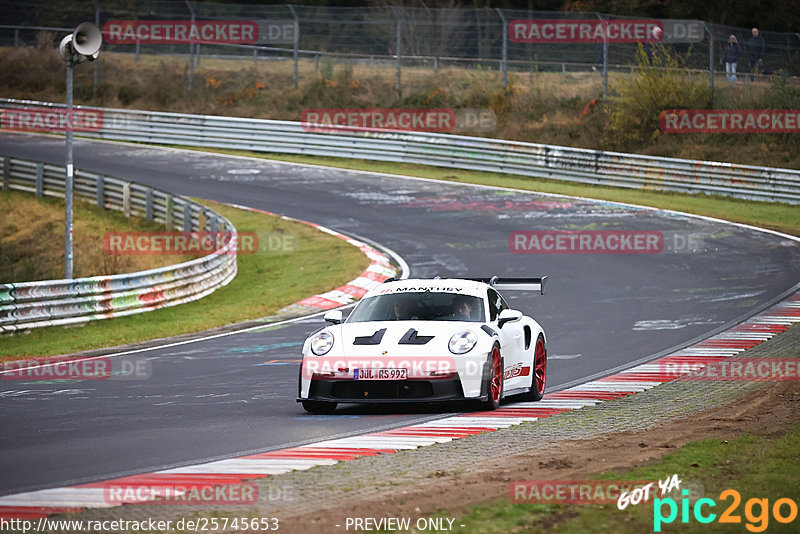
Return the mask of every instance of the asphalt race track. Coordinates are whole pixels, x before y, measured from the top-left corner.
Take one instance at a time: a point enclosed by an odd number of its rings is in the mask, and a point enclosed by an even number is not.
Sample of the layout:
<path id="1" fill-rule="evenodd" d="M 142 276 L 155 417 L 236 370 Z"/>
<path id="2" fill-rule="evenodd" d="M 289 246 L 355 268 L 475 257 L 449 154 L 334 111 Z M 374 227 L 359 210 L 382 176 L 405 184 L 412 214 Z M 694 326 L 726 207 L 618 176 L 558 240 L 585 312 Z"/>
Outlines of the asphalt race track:
<path id="1" fill-rule="evenodd" d="M 390 247 L 408 262 L 412 277 L 453 276 L 550 276 L 547 294 L 506 293 L 511 305 L 538 319 L 548 333 L 549 391 L 624 367 L 704 336 L 762 308 L 800 281 L 800 243 L 780 236 L 702 219 L 598 202 L 356 172 L 146 147 L 76 140 L 75 163 L 78 168 L 143 183 L 176 193 L 240 204 L 307 220 Z M 299 348 L 303 338 L 323 324 L 318 317 L 275 327 L 122 356 L 149 362 L 152 372 L 149 380 L 113 380 L 61 383 L 0 381 L 0 495 L 95 480 L 301 444 L 439 417 L 455 407 L 401 409 L 343 406 L 332 416 L 309 416 L 296 401 Z M 662 252 L 641 254 L 514 254 L 509 247 L 509 234 L 516 230 L 656 230 L 664 235 Z M 17 134 L 0 135 L 0 153 L 63 165 L 64 139 Z"/>

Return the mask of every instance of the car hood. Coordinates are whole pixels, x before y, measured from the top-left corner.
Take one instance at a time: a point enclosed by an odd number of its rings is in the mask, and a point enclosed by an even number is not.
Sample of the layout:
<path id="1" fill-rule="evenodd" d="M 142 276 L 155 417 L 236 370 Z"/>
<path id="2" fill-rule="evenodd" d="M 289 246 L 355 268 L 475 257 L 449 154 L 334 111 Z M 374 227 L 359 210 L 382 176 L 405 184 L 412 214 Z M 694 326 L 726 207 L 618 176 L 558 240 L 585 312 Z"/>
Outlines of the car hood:
<path id="1" fill-rule="evenodd" d="M 480 329 L 482 323 L 449 321 L 386 321 L 381 322 L 347 323 L 331 326 L 327 330 L 334 334 L 334 346 L 331 353 L 340 356 L 374 356 L 451 355 L 448 348 L 449 341 L 453 334 L 466 330 L 473 330 L 480 339 L 489 339 L 488 335 Z"/>

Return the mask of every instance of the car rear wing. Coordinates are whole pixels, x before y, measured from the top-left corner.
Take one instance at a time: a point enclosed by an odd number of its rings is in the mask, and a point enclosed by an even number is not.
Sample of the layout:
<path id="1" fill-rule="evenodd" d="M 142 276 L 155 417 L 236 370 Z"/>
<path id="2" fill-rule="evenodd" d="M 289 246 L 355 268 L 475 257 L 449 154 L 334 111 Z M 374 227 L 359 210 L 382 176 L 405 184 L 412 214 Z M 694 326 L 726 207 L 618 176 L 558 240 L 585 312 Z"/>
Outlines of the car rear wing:
<path id="1" fill-rule="evenodd" d="M 548 276 L 536 277 L 502 277 L 494 276 L 490 278 L 465 278 L 465 279 L 489 284 L 499 290 L 518 290 L 539 291 L 543 296 Z"/>

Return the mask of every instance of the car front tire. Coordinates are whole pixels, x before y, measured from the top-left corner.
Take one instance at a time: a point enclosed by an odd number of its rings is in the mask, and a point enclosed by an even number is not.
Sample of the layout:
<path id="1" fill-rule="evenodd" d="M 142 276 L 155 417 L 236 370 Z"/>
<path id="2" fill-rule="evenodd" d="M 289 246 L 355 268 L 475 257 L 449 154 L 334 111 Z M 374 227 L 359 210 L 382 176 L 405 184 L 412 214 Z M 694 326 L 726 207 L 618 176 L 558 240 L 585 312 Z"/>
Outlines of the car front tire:
<path id="1" fill-rule="evenodd" d="M 504 384 L 503 373 L 503 363 L 501 354 L 499 344 L 495 343 L 490 354 L 491 359 L 490 370 L 486 391 L 488 396 L 487 400 L 483 404 L 483 408 L 487 410 L 495 410 L 499 405 L 502 398 Z"/>

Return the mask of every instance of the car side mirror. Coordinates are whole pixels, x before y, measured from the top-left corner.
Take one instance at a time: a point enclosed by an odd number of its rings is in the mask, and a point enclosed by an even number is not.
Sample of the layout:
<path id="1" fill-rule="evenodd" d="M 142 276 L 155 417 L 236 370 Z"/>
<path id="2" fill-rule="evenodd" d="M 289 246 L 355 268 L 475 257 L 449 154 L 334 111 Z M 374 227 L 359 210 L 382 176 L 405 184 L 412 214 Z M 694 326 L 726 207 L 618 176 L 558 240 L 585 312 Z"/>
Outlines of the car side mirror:
<path id="1" fill-rule="evenodd" d="M 500 312 L 498 319 L 498 327 L 502 328 L 506 323 L 519 321 L 522 317 L 522 312 L 518 310 L 509 309 L 505 309 Z"/>
<path id="2" fill-rule="evenodd" d="M 328 322 L 334 324 L 338 324 L 342 323 L 343 318 L 343 314 L 341 310 L 333 310 L 324 314 L 323 319 Z"/>

